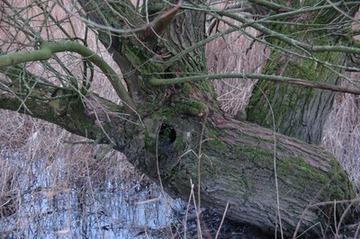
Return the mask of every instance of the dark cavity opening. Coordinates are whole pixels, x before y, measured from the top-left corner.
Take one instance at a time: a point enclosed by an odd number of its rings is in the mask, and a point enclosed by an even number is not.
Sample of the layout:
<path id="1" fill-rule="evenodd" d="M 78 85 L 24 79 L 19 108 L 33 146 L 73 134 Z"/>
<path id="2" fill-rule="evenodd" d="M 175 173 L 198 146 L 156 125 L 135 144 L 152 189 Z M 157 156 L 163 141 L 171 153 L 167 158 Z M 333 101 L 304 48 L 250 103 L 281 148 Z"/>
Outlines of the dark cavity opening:
<path id="1" fill-rule="evenodd" d="M 176 133 L 175 129 L 171 126 L 167 124 L 163 123 L 165 124 L 162 124 L 159 132 L 159 141 L 160 145 L 168 145 L 173 143 L 176 139 Z"/>

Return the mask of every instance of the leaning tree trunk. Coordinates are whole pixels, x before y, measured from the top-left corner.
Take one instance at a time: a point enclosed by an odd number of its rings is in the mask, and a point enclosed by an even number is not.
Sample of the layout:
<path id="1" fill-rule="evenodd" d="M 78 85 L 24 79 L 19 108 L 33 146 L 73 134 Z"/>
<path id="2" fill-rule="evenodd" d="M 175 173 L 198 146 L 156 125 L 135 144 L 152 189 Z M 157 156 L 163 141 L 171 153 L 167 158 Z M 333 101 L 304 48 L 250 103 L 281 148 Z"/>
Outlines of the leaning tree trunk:
<path id="1" fill-rule="evenodd" d="M 215 100 L 214 90 L 210 82 L 189 83 L 158 88 L 151 86 L 148 82 L 153 78 L 164 79 L 206 73 L 206 62 L 203 44 L 187 52 L 188 48 L 204 39 L 204 11 L 179 11 L 176 7 L 163 9 L 156 15 L 150 30 L 144 30 L 135 33 L 136 37 L 124 38 L 118 37 L 112 42 L 121 42 L 117 45 L 108 43 L 109 34 L 105 34 L 102 40 L 115 53 L 114 58 L 122 70 L 130 91 L 134 95 L 140 96 L 137 103 L 144 106 L 138 108 L 138 113 L 142 116 L 143 128 L 133 127 L 126 136 L 126 140 L 131 142 L 125 151 L 130 161 L 154 180 L 161 181 L 166 190 L 172 194 L 186 199 L 190 194 L 191 182 L 200 187 L 201 203 L 222 214 L 227 203 L 231 206 L 227 214 L 232 219 L 252 224 L 271 232 L 280 219 L 285 234 L 290 236 L 298 225 L 301 232 L 320 234 L 323 227 L 330 224 L 334 214 L 343 212 L 343 205 L 338 207 L 339 211 L 334 212 L 332 205 L 316 207 L 316 203 L 355 198 L 355 194 L 346 174 L 334 157 L 320 148 L 305 144 L 245 122 L 236 122 L 223 116 Z M 175 11 L 179 14 L 166 29 L 158 27 L 157 22 L 170 22 Z M 129 80 L 131 75 L 135 75 L 138 87 L 134 88 Z M 320 60 L 326 60 L 329 54 L 323 53 Z M 295 109 L 288 104 L 287 113 Z M 106 15 L 108 22 L 117 22 L 110 19 L 111 15 Z M 276 191 L 275 177 L 277 177 L 279 185 Z M 333 98 L 332 93 L 326 92 L 327 97 Z M 276 164 L 277 174 L 274 174 L 274 164 Z M 123 25 L 112 25 L 121 29 Z M 124 58 L 128 63 L 124 64 Z M 128 10 L 120 13 L 125 14 Z"/>
<path id="2" fill-rule="evenodd" d="M 340 6 L 336 9 L 332 7 L 315 12 L 311 11 L 280 18 L 284 23 L 268 25 L 269 28 L 302 43 L 307 46 L 286 43 L 277 37 L 265 35 L 266 40 L 273 45 L 272 51 L 263 71 L 264 74 L 281 76 L 307 80 L 315 82 L 338 84 L 341 78 L 342 68 L 346 57 L 346 53 L 333 52 L 326 50 L 317 51 L 310 48 L 314 46 L 343 46 L 348 44 L 344 35 L 339 33 L 337 29 L 341 29 L 344 33 L 351 28 L 348 19 L 339 9 L 343 9 L 353 17 L 358 9 L 358 5 Z M 295 86 L 265 81 L 259 81 L 256 86 L 247 108 L 247 120 L 277 131 L 288 136 L 295 137 L 309 143 L 320 144 L 322 137 L 322 130 L 332 108 L 335 93 L 329 91 Z M 301 1 L 290 1 L 288 7 L 300 9 Z M 308 1 L 309 7 L 317 5 L 314 1 Z M 332 24 L 336 18 L 336 26 Z M 284 22 L 290 22 L 295 24 L 288 24 Z M 282 1 L 274 1 L 280 4 Z M 261 1 L 252 0 L 256 3 Z"/>
<path id="3" fill-rule="evenodd" d="M 124 78 L 135 104 L 122 107 L 88 92 L 84 102 L 75 97 L 71 98 L 57 97 L 52 100 L 53 92 L 50 85 L 34 84 L 35 78 L 29 73 L 14 67 L 0 70 L 14 81 L 3 83 L 14 91 L 19 93 L 19 98 L 5 91 L 0 91 L 0 105 L 4 108 L 12 110 L 21 110 L 35 117 L 41 118 L 57 124 L 73 133 L 94 139 L 98 142 L 113 145 L 115 149 L 124 152 L 128 158 L 137 168 L 156 181 L 161 182 L 164 188 L 173 195 L 188 198 L 194 183 L 199 191 L 200 200 L 203 205 L 211 208 L 219 213 L 223 213 L 227 203 L 230 207 L 226 215 L 235 220 L 255 225 L 267 231 L 274 231 L 280 219 L 284 235 L 292 235 L 295 231 L 318 235 L 329 225 L 333 224 L 332 220 L 342 214 L 350 202 L 346 201 L 355 198 L 355 192 L 346 174 L 332 155 L 316 145 L 310 145 L 248 122 L 239 122 L 226 117 L 220 110 L 215 100 L 214 90 L 210 82 L 189 83 L 157 87 L 150 84 L 153 78 L 164 79 L 202 73 L 206 73 L 205 53 L 203 46 L 187 52 L 188 47 L 204 39 L 204 25 L 205 17 L 202 11 L 179 10 L 179 6 L 166 9 L 158 14 L 150 25 L 143 20 L 127 0 L 112 2 L 111 1 L 83 1 L 84 8 L 93 21 L 102 24 L 110 24 L 112 28 L 127 29 L 125 25 L 139 26 L 134 34 L 125 31 L 125 35 L 104 30 L 99 33 L 99 39 L 106 45 L 123 72 Z M 33 85 L 32 94 L 20 94 L 27 88 L 17 84 L 19 74 L 29 85 Z M 54 105 L 65 105 L 60 115 Z M 25 95 L 27 102 L 25 110 L 21 97 Z M 347 214 L 350 221 L 352 217 L 351 211 Z"/>
<path id="4" fill-rule="evenodd" d="M 51 98 L 54 89 L 48 85 L 38 84 L 33 89 L 34 96 L 27 96 L 26 110 L 21 98 L 15 97 L 11 94 L 0 94 L 0 103 L 3 108 L 23 112 L 59 125 L 72 133 L 93 139 L 100 143 L 113 145 L 114 149 L 124 152 L 131 163 L 155 181 L 161 181 L 164 188 L 171 194 L 185 199 L 189 197 L 193 182 L 196 191 L 199 185 L 201 203 L 219 213 L 223 213 L 227 204 L 231 205 L 226 214 L 231 219 L 251 224 L 270 232 L 274 231 L 280 217 L 284 234 L 290 236 L 299 224 L 298 233 L 306 231 L 310 234 L 321 235 L 323 229 L 333 224 L 332 219 L 339 218 L 350 203 L 339 201 L 352 199 L 356 196 L 347 175 L 332 155 L 318 146 L 310 145 L 289 137 L 278 134 L 274 135 L 272 131 L 247 122 L 241 122 L 226 118 L 221 112 L 209 110 L 207 118 L 179 110 L 186 103 L 174 102 L 164 105 L 145 116 L 135 125 L 131 116 L 126 116 L 125 109 L 92 93 L 87 93 L 85 106 L 76 96 L 68 102 L 60 102 L 66 104 L 65 114 L 58 114 L 52 102 L 41 100 Z M 30 83 L 35 83 L 36 78 L 20 69 L 7 68 L 6 73 L 15 77 L 20 71 L 23 79 Z M 23 92 L 25 87 L 10 84 L 14 92 Z M 275 176 L 277 176 L 279 188 L 276 192 Z M 277 212 L 277 195 L 279 195 L 279 216 Z M 274 160 L 276 160 L 277 175 L 274 174 Z M 347 214 L 349 220 L 352 220 L 351 210 Z M 274 145 L 277 151 L 274 155 Z"/>

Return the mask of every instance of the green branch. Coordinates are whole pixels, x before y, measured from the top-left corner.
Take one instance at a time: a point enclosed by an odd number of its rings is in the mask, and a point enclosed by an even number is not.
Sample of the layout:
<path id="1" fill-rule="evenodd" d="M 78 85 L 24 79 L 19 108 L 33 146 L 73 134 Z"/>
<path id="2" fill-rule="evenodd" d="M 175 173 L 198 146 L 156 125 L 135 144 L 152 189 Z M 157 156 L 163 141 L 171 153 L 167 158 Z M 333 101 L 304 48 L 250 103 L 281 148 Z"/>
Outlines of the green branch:
<path id="1" fill-rule="evenodd" d="M 121 80 L 117 73 L 98 55 L 87 47 L 79 43 L 74 41 L 66 40 L 67 41 L 55 42 L 43 42 L 41 45 L 39 50 L 27 51 L 22 51 L 11 53 L 6 54 L 0 56 L 0 67 L 13 66 L 21 63 L 44 60 L 48 60 L 54 54 L 60 52 L 74 52 L 79 54 L 100 68 L 100 69 L 107 77 L 111 83 L 115 90 L 117 94 L 123 102 L 127 111 L 130 113 L 135 111 L 136 109 L 135 105 L 127 91 L 121 82 Z"/>
<path id="2" fill-rule="evenodd" d="M 219 11 L 218 14 L 225 16 L 238 21 L 242 23 L 252 27 L 257 30 L 265 34 L 288 44 L 288 45 L 302 49 L 308 52 L 339 52 L 356 54 L 360 54 L 360 48 L 343 46 L 323 46 L 319 45 L 315 46 L 307 44 L 289 37 L 281 33 L 274 31 L 255 21 L 250 20 L 240 15 L 231 13 L 224 11 Z"/>
<path id="3" fill-rule="evenodd" d="M 289 7 L 275 3 L 269 1 L 263 0 L 250 0 L 249 2 L 256 5 L 260 5 L 269 9 L 277 11 L 283 10 L 281 11 L 292 11 L 293 9 Z"/>
<path id="4" fill-rule="evenodd" d="M 150 84 L 155 86 L 164 85 L 176 84 L 180 83 L 193 82 L 205 80 L 212 80 L 226 78 L 240 78 L 251 79 L 266 80 L 283 83 L 297 85 L 305 87 L 321 89 L 328 90 L 336 92 L 341 92 L 353 94 L 360 95 L 360 89 L 351 89 L 331 84 L 325 83 L 313 82 L 295 78 L 287 77 L 272 75 L 254 74 L 238 73 L 230 73 L 228 74 L 199 75 L 186 77 L 166 79 L 153 79 L 149 80 Z"/>

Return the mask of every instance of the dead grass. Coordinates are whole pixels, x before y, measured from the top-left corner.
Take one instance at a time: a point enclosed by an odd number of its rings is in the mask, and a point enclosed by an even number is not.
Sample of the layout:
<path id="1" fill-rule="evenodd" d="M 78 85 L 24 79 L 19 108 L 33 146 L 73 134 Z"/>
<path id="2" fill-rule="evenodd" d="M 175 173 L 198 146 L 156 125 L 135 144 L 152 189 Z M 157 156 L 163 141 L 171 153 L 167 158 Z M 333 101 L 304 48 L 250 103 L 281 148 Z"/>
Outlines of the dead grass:
<path id="1" fill-rule="evenodd" d="M 359 193 L 360 193 L 360 122 L 360 96 L 357 96 L 349 94 L 338 94 L 335 99 L 334 106 L 332 111 L 324 127 L 322 143 L 324 147 L 331 151 L 337 158 L 348 172 L 351 179 L 354 183 Z M 360 73 L 351 72 L 347 74 L 354 82 L 359 83 L 360 79 Z M 353 25 L 353 29 L 360 29 L 360 25 L 358 22 Z M 342 82 L 342 84 L 350 87 L 354 86 L 348 82 Z M 358 11 L 355 17 L 356 19 L 360 19 L 360 11 Z M 358 41 L 360 38 L 358 35 L 357 37 Z"/>
<path id="2" fill-rule="evenodd" d="M 335 100 L 334 107 L 324 127 L 322 143 L 323 146 L 331 151 L 338 159 L 349 174 L 351 179 L 360 191 L 360 97 L 355 95 L 347 94 L 338 94 Z M 352 73 L 350 75 L 351 79 L 360 79 L 360 73 Z M 350 85 L 345 83 L 343 84 Z"/>
<path id="3" fill-rule="evenodd" d="M 250 39 L 240 32 L 235 32 L 230 34 L 209 43 L 206 47 L 206 56 L 208 60 L 208 68 L 210 73 L 260 73 L 268 55 L 269 51 L 261 44 Z M 250 97 L 252 89 L 256 81 L 247 79 L 226 79 L 214 81 L 214 85 L 218 95 L 218 99 L 224 110 L 232 114 L 236 114 L 239 111 L 243 110 L 247 104 Z M 256 30 L 247 27 L 246 32 L 255 37 L 259 34 Z M 221 31 L 225 29 L 224 23 L 220 23 L 217 29 Z M 228 20 L 235 24 L 237 23 L 232 20 Z"/>

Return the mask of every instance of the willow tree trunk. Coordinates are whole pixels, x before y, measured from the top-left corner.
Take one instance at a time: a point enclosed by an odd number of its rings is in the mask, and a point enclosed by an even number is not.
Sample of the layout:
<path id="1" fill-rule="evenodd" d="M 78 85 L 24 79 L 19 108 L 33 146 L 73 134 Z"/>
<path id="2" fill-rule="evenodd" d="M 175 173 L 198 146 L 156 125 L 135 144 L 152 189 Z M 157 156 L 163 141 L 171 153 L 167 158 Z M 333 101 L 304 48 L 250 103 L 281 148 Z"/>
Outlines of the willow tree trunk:
<path id="1" fill-rule="evenodd" d="M 235 220 L 249 223 L 273 232 L 280 219 L 285 235 L 291 235 L 299 225 L 299 232 L 307 231 L 309 233 L 320 234 L 322 229 L 331 223 L 333 213 L 342 213 L 344 208 L 340 206 L 338 212 L 333 212 L 331 205 L 315 209 L 314 203 L 350 199 L 355 196 L 352 186 L 347 176 L 333 156 L 317 147 L 301 143 L 285 136 L 275 135 L 270 131 L 245 122 L 237 122 L 227 118 L 222 114 L 216 101 L 214 90 L 210 82 L 190 83 L 157 87 L 152 86 L 149 82 L 152 78 L 165 79 L 207 73 L 204 46 L 200 44 L 189 52 L 188 48 L 205 39 L 204 31 L 205 13 L 201 11 L 179 10 L 174 7 L 159 9 L 150 30 L 144 30 L 135 33 L 136 37 L 121 38 L 112 36 L 112 40 L 121 44 L 109 44 L 109 33 L 105 33 L 101 39 L 114 53 L 114 58 L 122 70 L 130 92 L 139 97 L 136 102 L 140 107 L 136 110 L 142 117 L 143 127 L 127 126 L 126 143 L 125 152 L 130 162 L 150 177 L 162 183 L 165 189 L 172 194 L 185 198 L 189 197 L 192 183 L 199 186 L 201 203 L 222 214 L 228 202 L 230 206 L 227 216 Z M 158 29 L 157 22 L 169 24 L 166 29 Z M 120 9 L 122 17 L 134 10 Z M 106 14 L 107 22 L 122 22 L 113 20 L 111 14 Z M 146 22 L 138 18 L 133 25 Z M 294 108 L 288 104 L 286 111 L 291 112 Z M 115 25 L 114 28 L 124 29 L 124 25 Z M 275 183 L 275 176 L 278 180 L 278 189 Z M 333 97 L 332 93 L 327 93 L 328 97 Z M 175 19 L 173 14 L 176 10 L 177 15 Z M 277 169 L 276 175 L 273 168 Z"/>
<path id="2" fill-rule="evenodd" d="M 335 93 L 329 91 L 288 85 L 263 81 L 259 81 L 256 86 L 247 109 L 247 120 L 275 130 L 280 133 L 297 138 L 309 143 L 320 144 L 322 137 L 322 130 L 332 108 Z M 304 79 L 315 82 L 338 84 L 341 78 L 342 68 L 346 59 L 346 54 L 327 50 L 317 51 L 309 50 L 296 44 L 291 45 L 270 36 L 265 36 L 267 41 L 273 45 L 273 49 L 264 69 L 264 74 Z M 330 46 L 334 47 L 348 45 L 348 36 L 340 33 L 337 28 L 344 32 L 351 29 L 351 24 L 341 11 L 341 8 L 353 17 L 359 6 L 353 5 L 348 6 L 344 4 L 337 9 L 331 7 L 315 12 L 311 11 L 280 18 L 283 23 L 269 24 L 269 28 L 292 38 L 296 41 L 304 43 L 309 46 Z M 311 7 L 316 5 L 315 1 L 291 1 L 287 6 L 296 9 L 307 6 Z M 272 1 L 280 4 L 284 1 Z M 336 24 L 333 23 L 336 18 Z M 295 24 L 286 24 L 290 22 Z M 252 2 L 260 2 L 255 0 Z"/>
<path id="3" fill-rule="evenodd" d="M 50 100 L 54 92 L 49 85 L 31 83 L 37 78 L 14 67 L 1 72 L 15 78 L 13 83 L 4 82 L 16 92 L 20 92 L 26 88 L 16 84 L 17 74 L 35 86 L 31 89 L 34 96 L 25 94 L 16 97 L 6 92 L 0 92 L 0 104 L 2 108 L 14 110 L 20 109 L 33 116 L 55 123 L 76 134 L 95 139 L 100 143 L 113 144 L 115 149 L 124 152 L 133 164 L 151 178 L 161 183 L 170 194 L 179 196 L 185 199 L 189 197 L 193 182 L 203 205 L 220 213 L 224 212 L 226 205 L 231 205 L 226 215 L 235 220 L 255 225 L 267 231 L 274 232 L 280 220 L 284 234 L 290 236 L 296 231 L 320 235 L 323 229 L 333 224 L 334 215 L 339 216 L 349 204 L 340 200 L 349 200 L 355 197 L 355 192 L 346 174 L 332 155 L 317 146 L 307 144 L 248 122 L 239 122 L 227 117 L 219 108 L 214 90 L 210 82 L 206 81 L 157 87 L 150 84 L 152 78 L 165 79 L 202 73 L 206 73 L 206 62 L 203 44 L 189 52 L 188 48 L 204 39 L 204 30 L 205 15 L 203 11 L 180 10 L 179 6 L 173 7 L 166 7 L 157 14 L 150 25 L 136 11 L 130 1 L 105 2 L 106 1 L 81 1 L 88 16 L 99 24 L 107 24 L 107 28 L 99 29 L 99 39 L 106 45 L 121 69 L 129 91 L 135 103 L 136 111 L 123 114 L 128 107 L 122 107 L 88 92 L 85 100 L 81 101 L 77 98 L 67 99 L 65 110 L 61 115 L 48 111 L 54 107 Z M 127 24 L 133 27 L 139 26 L 133 34 L 127 32 L 122 35 L 110 28 L 127 29 Z M 27 97 L 26 111 L 21 99 L 23 95 Z M 353 219 L 351 211 L 347 213 L 349 221 Z M 63 97 L 56 97 L 56 101 L 62 101 Z M 334 200 L 343 202 L 335 204 Z"/>

